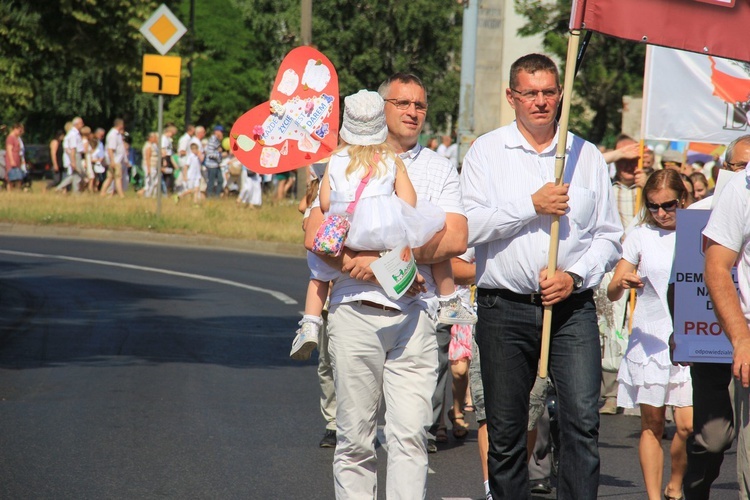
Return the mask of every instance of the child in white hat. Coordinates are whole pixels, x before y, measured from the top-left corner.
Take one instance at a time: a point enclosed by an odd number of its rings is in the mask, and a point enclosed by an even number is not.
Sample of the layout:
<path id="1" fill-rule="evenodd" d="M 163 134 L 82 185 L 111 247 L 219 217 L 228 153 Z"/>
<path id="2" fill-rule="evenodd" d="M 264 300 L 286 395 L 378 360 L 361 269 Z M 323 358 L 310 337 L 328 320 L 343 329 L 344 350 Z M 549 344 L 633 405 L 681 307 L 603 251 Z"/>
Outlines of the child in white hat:
<path id="1" fill-rule="evenodd" d="M 424 245 L 445 226 L 445 212 L 434 204 L 424 201 L 417 202 L 417 196 L 403 162 L 386 142 L 388 130 L 385 119 L 383 98 L 375 92 L 362 90 L 345 98 L 345 108 L 340 138 L 348 144 L 332 155 L 320 186 L 320 208 L 326 214 L 344 214 L 363 178 L 370 176 L 350 217 L 350 228 L 346 238 L 346 247 L 358 251 L 376 251 L 391 250 L 406 244 L 413 249 Z M 305 313 L 289 354 L 294 359 L 308 359 L 317 344 L 319 328 L 322 324 L 321 314 L 328 294 L 329 282 L 340 275 L 340 270 L 332 268 L 316 255 L 308 252 L 308 261 L 312 274 L 306 298 Z M 450 260 L 431 265 L 440 304 L 438 322 L 448 324 L 474 324 L 478 318 L 473 311 L 463 306 L 454 284 Z"/>

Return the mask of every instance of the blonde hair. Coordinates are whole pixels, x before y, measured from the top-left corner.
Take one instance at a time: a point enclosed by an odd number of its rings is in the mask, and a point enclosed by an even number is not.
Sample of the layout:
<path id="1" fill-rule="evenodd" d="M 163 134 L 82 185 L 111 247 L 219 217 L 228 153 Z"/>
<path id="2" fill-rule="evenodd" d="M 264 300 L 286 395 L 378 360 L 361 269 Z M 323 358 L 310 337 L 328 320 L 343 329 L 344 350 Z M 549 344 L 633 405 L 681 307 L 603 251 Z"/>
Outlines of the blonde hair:
<path id="1" fill-rule="evenodd" d="M 350 157 L 350 161 L 345 172 L 347 178 L 352 174 L 363 168 L 365 172 L 364 176 L 374 167 L 373 177 L 378 178 L 385 174 L 385 165 L 388 159 L 393 159 L 398 169 L 405 169 L 404 163 L 395 153 L 392 147 L 386 143 L 365 146 L 355 145 L 349 146 L 348 153 Z M 379 156 L 379 161 L 374 160 Z"/>
<path id="2" fill-rule="evenodd" d="M 307 188 L 305 196 L 305 200 L 306 206 L 310 206 L 314 200 L 318 195 L 320 183 L 320 179 L 314 177 L 310 182 Z"/>

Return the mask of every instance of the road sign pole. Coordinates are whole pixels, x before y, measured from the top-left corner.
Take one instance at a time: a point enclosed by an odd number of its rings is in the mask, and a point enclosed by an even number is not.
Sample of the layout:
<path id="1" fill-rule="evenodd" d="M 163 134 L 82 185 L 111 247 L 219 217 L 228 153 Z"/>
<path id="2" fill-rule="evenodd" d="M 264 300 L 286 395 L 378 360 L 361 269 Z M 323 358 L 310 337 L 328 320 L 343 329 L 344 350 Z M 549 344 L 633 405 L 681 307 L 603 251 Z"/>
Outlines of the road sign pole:
<path id="1" fill-rule="evenodd" d="M 157 166 L 158 175 L 157 176 L 157 210 L 156 214 L 158 218 L 161 216 L 162 181 L 162 145 L 163 123 L 163 95 L 159 93 L 158 98 L 158 143 Z"/>

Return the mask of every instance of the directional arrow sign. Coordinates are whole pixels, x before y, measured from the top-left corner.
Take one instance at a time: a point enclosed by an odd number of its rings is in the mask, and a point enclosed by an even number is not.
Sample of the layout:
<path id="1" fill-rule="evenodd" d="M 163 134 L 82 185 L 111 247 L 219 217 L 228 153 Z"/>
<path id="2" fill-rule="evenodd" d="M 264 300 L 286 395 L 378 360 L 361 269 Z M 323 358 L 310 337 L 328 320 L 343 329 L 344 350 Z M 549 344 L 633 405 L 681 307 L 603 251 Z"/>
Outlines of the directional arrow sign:
<path id="1" fill-rule="evenodd" d="M 169 9 L 166 5 L 162 4 L 142 26 L 140 31 L 159 53 L 165 55 L 184 34 L 187 30 L 186 28 Z"/>
<path id="2" fill-rule="evenodd" d="M 143 92 L 160 94 L 179 95 L 180 91 L 180 82 L 181 58 L 172 56 L 143 55 L 142 88 Z"/>

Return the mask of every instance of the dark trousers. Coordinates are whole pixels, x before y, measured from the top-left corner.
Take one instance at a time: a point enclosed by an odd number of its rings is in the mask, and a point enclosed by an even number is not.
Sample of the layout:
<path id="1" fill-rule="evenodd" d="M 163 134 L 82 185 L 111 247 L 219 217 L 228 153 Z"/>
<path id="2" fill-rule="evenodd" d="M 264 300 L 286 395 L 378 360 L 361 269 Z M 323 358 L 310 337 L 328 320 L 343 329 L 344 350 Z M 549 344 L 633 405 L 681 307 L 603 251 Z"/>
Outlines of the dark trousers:
<path id="1" fill-rule="evenodd" d="M 489 435 L 489 481 L 493 498 L 518 500 L 530 497 L 526 451 L 529 396 L 537 371 L 540 352 L 543 308 L 533 304 L 513 301 L 479 290 L 477 302 L 478 306 L 477 341 L 479 348 Z M 600 391 L 601 357 L 596 312 L 592 292 L 586 291 L 573 295 L 553 308 L 549 369 L 558 394 L 558 414 L 561 440 L 558 488 L 558 498 L 582 500 L 597 499 L 600 465 L 598 447 L 599 425 L 598 403 Z"/>
<path id="2" fill-rule="evenodd" d="M 223 187 L 222 178 L 222 173 L 221 168 L 217 167 L 213 168 L 207 168 L 207 188 L 206 197 L 218 197 L 221 195 Z"/>
<path id="3" fill-rule="evenodd" d="M 436 338 L 438 346 L 438 376 L 436 389 L 433 395 L 432 400 L 433 411 L 432 424 L 428 430 L 428 439 L 435 439 L 438 430 L 441 424 L 442 418 L 442 414 L 445 408 L 444 403 L 445 399 L 446 381 L 448 377 L 448 369 L 449 363 L 448 354 L 451 337 L 450 333 L 451 325 L 439 323 L 436 332 Z"/>
<path id="4" fill-rule="evenodd" d="M 688 465 L 684 479 L 684 492 L 686 500 L 709 499 L 711 483 L 719 476 L 724 456 L 724 452 L 730 448 L 735 436 L 735 429 L 729 387 L 732 377 L 732 364 L 702 363 L 695 363 L 690 367 L 693 390 L 693 422 L 694 432 L 688 437 L 687 444 Z"/>

